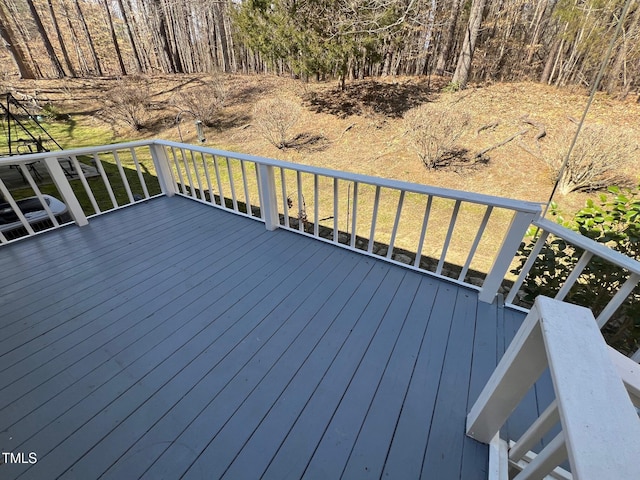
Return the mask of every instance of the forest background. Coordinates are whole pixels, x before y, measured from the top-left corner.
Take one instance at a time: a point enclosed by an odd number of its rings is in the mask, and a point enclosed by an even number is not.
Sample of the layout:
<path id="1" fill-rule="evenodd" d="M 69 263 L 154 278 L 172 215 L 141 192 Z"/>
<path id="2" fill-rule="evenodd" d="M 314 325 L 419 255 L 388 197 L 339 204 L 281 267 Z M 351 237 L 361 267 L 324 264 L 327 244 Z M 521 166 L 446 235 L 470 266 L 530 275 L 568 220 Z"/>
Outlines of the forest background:
<path id="1" fill-rule="evenodd" d="M 370 76 L 452 74 L 452 83 L 462 87 L 469 81 L 537 81 L 558 86 L 591 85 L 625 3 L 621 0 L 453 0 L 448 2 L 433 0 L 273 0 L 1 0 L 0 5 L 0 31 L 5 48 L 2 74 L 19 73 L 22 78 L 90 77 L 134 74 L 223 72 L 234 73 L 289 73 L 302 77 L 350 79 Z M 640 71 L 640 9 L 637 1 L 632 2 L 601 86 L 607 93 L 625 96 L 637 89 Z"/>

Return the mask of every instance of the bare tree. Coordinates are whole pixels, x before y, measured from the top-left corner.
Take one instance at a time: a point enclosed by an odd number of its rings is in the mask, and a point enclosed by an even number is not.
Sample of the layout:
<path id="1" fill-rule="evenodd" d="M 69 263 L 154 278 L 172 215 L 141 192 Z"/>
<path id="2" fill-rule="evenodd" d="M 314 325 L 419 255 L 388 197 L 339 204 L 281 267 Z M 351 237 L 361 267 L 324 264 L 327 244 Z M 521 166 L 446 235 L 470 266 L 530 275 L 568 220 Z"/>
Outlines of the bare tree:
<path id="1" fill-rule="evenodd" d="M 441 46 L 438 56 L 435 69 L 436 74 L 443 75 L 449 61 L 453 45 L 458 16 L 459 16 L 460 0 L 451 0 L 450 5 L 449 16 L 442 35 Z"/>
<path id="2" fill-rule="evenodd" d="M 0 37 L 5 47 L 9 53 L 18 71 L 20 78 L 27 79 L 31 79 L 35 78 L 35 74 L 28 59 L 27 60 L 26 54 L 22 49 L 18 42 L 16 34 L 13 31 L 3 9 L 3 5 L 0 4 Z"/>
<path id="3" fill-rule="evenodd" d="M 149 112 L 151 105 L 151 93 L 148 80 L 143 77 L 128 76 L 119 81 L 117 85 L 110 90 L 105 102 L 105 106 L 101 112 L 102 117 L 113 124 L 118 123 L 124 124 L 135 130 L 142 130 L 149 117 Z"/>
<path id="4" fill-rule="evenodd" d="M 32 0 L 25 0 L 28 6 L 40 36 L 43 42 L 49 58 L 54 69 L 55 75 L 60 78 L 65 76 L 64 70 L 60 62 L 50 41 L 39 14 Z"/>
<path id="5" fill-rule="evenodd" d="M 140 73 L 143 71 L 142 63 L 138 49 L 138 47 L 133 33 L 131 24 L 133 23 L 133 19 L 129 18 L 126 11 L 122 0 L 117 0 L 119 9 L 122 16 L 123 22 L 126 28 L 127 36 L 130 45 L 132 50 L 137 72 Z"/>
<path id="6" fill-rule="evenodd" d="M 301 112 L 300 106 L 292 101 L 281 98 L 274 98 L 276 99 L 262 100 L 255 105 L 253 113 L 254 124 L 259 133 L 273 145 L 279 149 L 287 148 L 291 141 L 290 129 L 294 127 L 298 120 Z"/>
<path id="7" fill-rule="evenodd" d="M 71 76 L 76 76 L 74 68 L 69 57 L 65 42 L 62 35 L 53 6 L 52 0 L 47 0 L 47 4 L 52 24 L 56 33 L 57 38 L 64 58 L 67 69 Z"/>
<path id="8" fill-rule="evenodd" d="M 468 24 L 465 30 L 463 45 L 458 57 L 457 66 L 452 79 L 452 83 L 456 85 L 460 88 L 465 88 L 468 81 L 471 68 L 471 64 L 482 20 L 486 0 L 473 0 Z"/>
<path id="9" fill-rule="evenodd" d="M 443 166 L 443 161 L 458 148 L 457 142 L 466 131 L 470 122 L 470 116 L 462 110 L 451 107 L 445 108 L 427 103 L 408 111 L 405 115 L 404 120 L 406 132 L 412 147 L 416 152 L 424 165 L 429 169 L 433 169 Z"/>
<path id="10" fill-rule="evenodd" d="M 220 110 L 224 105 L 228 92 L 223 80 L 220 76 L 216 76 L 205 85 L 178 92 L 172 99 L 171 103 L 181 112 L 186 112 L 192 115 L 196 119 L 201 121 L 207 126 L 213 126 L 216 120 L 216 116 Z"/>
<path id="11" fill-rule="evenodd" d="M 98 57 L 93 39 L 91 35 L 84 16 L 79 3 L 79 0 L 73 0 L 78 20 L 86 37 L 93 61 L 95 71 L 97 75 L 102 76 L 103 74 L 102 67 Z"/>
<path id="12" fill-rule="evenodd" d="M 103 0 L 103 3 L 108 23 L 112 41 L 120 69 L 122 75 L 127 75 L 126 69 L 121 53 L 116 33 L 115 31 L 111 14 L 107 0 Z"/>

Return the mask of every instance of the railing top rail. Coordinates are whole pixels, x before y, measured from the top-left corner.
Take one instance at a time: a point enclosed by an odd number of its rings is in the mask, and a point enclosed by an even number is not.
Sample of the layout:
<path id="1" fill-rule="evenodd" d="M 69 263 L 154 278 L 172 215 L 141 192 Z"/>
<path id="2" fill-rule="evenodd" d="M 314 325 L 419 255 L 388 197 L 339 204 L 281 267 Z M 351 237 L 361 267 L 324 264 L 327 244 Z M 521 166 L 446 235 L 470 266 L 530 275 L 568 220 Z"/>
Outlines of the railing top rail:
<path id="1" fill-rule="evenodd" d="M 530 213 L 540 214 L 543 204 L 494 196 L 425 185 L 341 171 L 319 167 L 293 163 L 285 161 L 233 152 L 218 150 L 196 145 L 187 145 L 175 142 L 163 140 L 155 140 L 154 143 L 177 148 L 183 148 L 187 147 L 191 150 L 200 152 L 254 162 L 261 164 L 295 170 L 308 173 L 389 188 L 468 202 Z"/>
<path id="2" fill-rule="evenodd" d="M 350 181 L 365 183 L 388 188 L 452 199 L 524 212 L 540 214 L 543 204 L 476 193 L 468 192 L 401 181 L 299 164 L 268 158 L 227 151 L 219 150 L 206 147 L 163 140 L 141 140 L 129 142 L 68 150 L 36 153 L 0 158 L 0 165 L 27 163 L 49 157 L 86 155 L 111 150 L 132 148 L 157 144 L 177 148 L 187 148 L 191 150 L 214 155 L 224 156 L 271 166 L 279 167 Z"/>
<path id="3" fill-rule="evenodd" d="M 17 155 L 0 157 L 0 166 L 5 165 L 23 164 L 50 157 L 56 157 L 60 156 L 65 157 L 72 156 L 85 155 L 117 149 L 118 150 L 150 145 L 155 142 L 151 140 L 142 140 L 137 141 L 81 148 L 66 150 L 58 150 Z"/>
<path id="4" fill-rule="evenodd" d="M 565 227 L 547 219 L 540 218 L 532 223 L 547 232 L 558 236 L 569 243 L 583 249 L 591 252 L 597 256 L 612 263 L 620 266 L 633 273 L 640 275 L 640 262 L 591 239 Z"/>

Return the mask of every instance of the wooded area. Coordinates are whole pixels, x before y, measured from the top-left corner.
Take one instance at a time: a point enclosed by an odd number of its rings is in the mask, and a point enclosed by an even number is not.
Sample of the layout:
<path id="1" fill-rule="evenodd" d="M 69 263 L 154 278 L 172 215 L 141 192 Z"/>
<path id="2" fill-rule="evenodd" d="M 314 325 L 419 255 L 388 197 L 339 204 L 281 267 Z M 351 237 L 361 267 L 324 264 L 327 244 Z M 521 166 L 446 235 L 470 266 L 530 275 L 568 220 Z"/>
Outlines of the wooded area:
<path id="1" fill-rule="evenodd" d="M 469 81 L 533 80 L 555 85 L 591 85 L 626 2 L 617 0 L 373 0 L 0 0 L 0 34 L 5 50 L 0 74 L 32 78 L 86 77 L 162 73 L 230 72 L 291 74 L 304 78 L 335 78 L 341 81 L 369 76 L 438 74 L 452 76 L 452 85 L 462 87 Z M 623 96 L 638 88 L 640 69 L 640 1 L 633 0 L 614 50 L 601 88 Z"/>

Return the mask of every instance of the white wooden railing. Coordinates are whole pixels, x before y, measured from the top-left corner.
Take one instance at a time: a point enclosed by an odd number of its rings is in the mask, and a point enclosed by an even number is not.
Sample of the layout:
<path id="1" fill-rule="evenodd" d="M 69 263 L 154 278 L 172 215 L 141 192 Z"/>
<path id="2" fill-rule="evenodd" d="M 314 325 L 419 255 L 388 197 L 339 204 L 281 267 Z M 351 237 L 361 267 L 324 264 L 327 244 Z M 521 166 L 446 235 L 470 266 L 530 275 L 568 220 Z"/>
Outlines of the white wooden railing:
<path id="1" fill-rule="evenodd" d="M 154 166 L 149 153 L 149 141 L 141 141 L 115 145 L 51 152 L 46 152 L 0 158 L 0 166 L 14 170 L 18 183 L 12 190 L 21 192 L 21 197 L 36 197 L 42 206 L 43 217 L 49 222 L 41 231 L 59 227 L 68 218 L 79 226 L 86 225 L 90 217 L 150 198 L 160 192 Z M 0 193 L 15 215 L 20 226 L 18 234 L 0 230 L 0 243 L 6 243 L 22 235 L 32 235 L 37 233 L 32 222 L 18 207 L 18 200 L 10 191 L 6 183 L 0 177 Z M 50 209 L 46 200 L 47 193 L 63 201 L 67 209 L 66 215 L 58 215 Z"/>
<path id="2" fill-rule="evenodd" d="M 490 478 L 503 480 L 510 478 L 522 479 L 557 478 L 595 479 L 640 479 L 640 419 L 634 405 L 640 406 L 640 371 L 638 364 L 606 346 L 590 310 L 542 296 L 537 298 L 534 305 L 469 414 L 467 420 L 467 435 L 492 446 L 490 453 Z M 551 405 L 516 442 L 509 444 L 499 438 L 499 431 L 523 397 L 548 366 L 557 398 Z M 529 451 L 559 421 L 562 431 L 536 455 Z M 571 476 L 558 466 L 569 458 Z"/>
<path id="3" fill-rule="evenodd" d="M 600 327 L 604 326 L 611 317 L 622 304 L 640 281 L 640 262 L 626 256 L 601 244 L 546 219 L 539 219 L 533 222 L 535 226 L 540 228 L 539 236 L 532 251 L 518 276 L 504 302 L 512 306 L 517 293 L 533 266 L 540 252 L 551 234 L 562 239 L 567 243 L 583 250 L 583 253 L 564 283 L 560 287 L 554 299 L 563 300 L 579 279 L 582 272 L 592 258 L 596 256 L 629 272 L 629 276 L 603 310 L 598 315 L 597 322 Z"/>
<path id="4" fill-rule="evenodd" d="M 639 478 L 638 421 L 629 396 L 640 406 L 640 350 L 630 359 L 605 346 L 597 327 L 605 324 L 640 281 L 640 263 L 552 222 L 540 218 L 541 209 L 539 204 L 367 176 L 159 140 L 148 140 L 105 146 L 0 158 L 0 166 L 18 168 L 25 180 L 21 197 L 36 197 L 43 207 L 38 218 L 47 217 L 52 229 L 63 225 L 64 219 L 53 212 L 46 200 L 49 193 L 63 202 L 73 223 L 85 226 L 94 216 L 160 195 L 178 195 L 263 222 L 268 230 L 280 228 L 434 275 L 477 289 L 481 301 L 493 302 L 509 271 L 517 262 L 517 252 L 529 226 L 536 225 L 541 233 L 518 278 L 514 279 L 505 303 L 517 309 L 517 294 L 549 236 L 559 237 L 585 252 L 564 284 L 559 287 L 555 300 L 539 298 L 468 418 L 469 435 L 489 444 L 502 460 L 491 464 L 501 479 L 515 472 L 519 478 L 539 478 L 554 470 L 554 478 L 570 478 L 558 467 L 568 455 L 575 478 Z M 629 272 L 625 281 L 595 321 L 589 310 L 561 302 L 580 278 L 581 272 L 595 255 Z M 557 399 L 519 440 L 510 445 L 496 435 L 522 396 L 547 366 L 551 368 Z M 0 178 L 0 192 L 27 236 L 38 233 L 5 183 Z M 560 419 L 562 433 L 537 455 L 531 453 L 532 446 Z M 462 238 L 456 228 L 462 222 L 476 230 L 471 238 Z M 49 175 L 55 191 L 46 190 L 41 174 Z M 457 268 L 447 261 L 452 255 L 465 260 Z M 15 241 L 0 229 L 0 244 Z M 93 168 L 91 178 L 86 172 L 88 167 Z"/>
<path id="5" fill-rule="evenodd" d="M 471 269 L 483 240 L 500 238 L 495 247 L 485 248 L 486 276 L 474 278 L 473 288 L 480 290 L 480 300 L 487 302 L 493 301 L 512 262 L 526 230 L 542 211 L 540 204 L 416 184 L 297 164 L 259 157 L 164 141 L 156 141 L 153 149 L 156 162 L 170 165 L 171 181 L 162 189 L 168 194 L 175 193 L 253 218 L 262 220 L 268 229 L 283 228 L 346 248 L 451 279 L 456 282 L 468 284 Z M 447 258 L 456 239 L 454 234 L 458 221 L 477 226 L 476 234 L 463 246 L 459 246 L 457 254 L 465 259 L 464 264 L 456 269 L 448 268 Z M 425 241 L 439 227 L 442 243 L 436 250 L 436 255 L 424 255 Z M 418 204 L 422 214 L 416 219 L 400 221 L 409 202 L 414 213 Z M 401 228 L 417 233 L 410 242 L 407 234 L 402 247 L 397 246 Z M 384 215 L 390 228 L 382 229 L 380 219 Z M 488 232 L 486 227 L 493 220 L 494 231 Z M 450 218 L 446 220 L 439 216 L 442 212 Z"/>
<path id="6" fill-rule="evenodd" d="M 58 152 L 47 152 L 0 159 L 0 165 L 17 165 L 32 195 L 39 198 L 53 229 L 61 223 L 48 209 L 29 165 L 40 162 L 35 168 L 46 169 L 56 187 L 57 194 L 66 205 L 73 222 L 82 226 L 93 216 L 149 198 L 159 193 L 169 196 L 179 195 L 264 222 L 267 229 L 282 228 L 457 282 L 479 290 L 480 301 L 490 302 L 512 282 L 504 279 L 517 262 L 515 258 L 526 231 L 532 225 L 539 226 L 541 233 L 521 273 L 509 290 L 505 303 L 518 309 L 517 294 L 549 235 L 561 238 L 586 252 L 556 296 L 560 301 L 580 278 L 580 274 L 591 258 L 597 256 L 629 272 L 628 278 L 597 318 L 601 327 L 628 297 L 640 279 L 640 263 L 561 226 L 540 217 L 540 204 L 368 176 L 160 140 L 146 140 L 135 142 Z M 24 228 L 24 234 L 35 234 L 34 229 L 21 212 L 6 186 L 0 181 L 0 191 Z M 95 168 L 95 179 L 87 179 L 79 159 Z M 459 235 L 457 227 L 462 223 L 476 232 L 472 235 Z M 0 244 L 11 240 L 0 232 Z M 446 261 L 454 256 L 461 261 Z"/>

